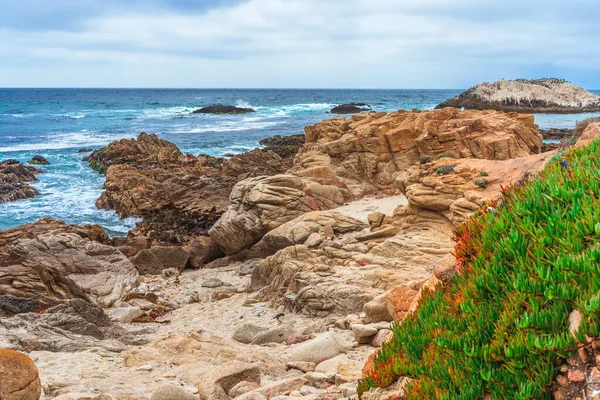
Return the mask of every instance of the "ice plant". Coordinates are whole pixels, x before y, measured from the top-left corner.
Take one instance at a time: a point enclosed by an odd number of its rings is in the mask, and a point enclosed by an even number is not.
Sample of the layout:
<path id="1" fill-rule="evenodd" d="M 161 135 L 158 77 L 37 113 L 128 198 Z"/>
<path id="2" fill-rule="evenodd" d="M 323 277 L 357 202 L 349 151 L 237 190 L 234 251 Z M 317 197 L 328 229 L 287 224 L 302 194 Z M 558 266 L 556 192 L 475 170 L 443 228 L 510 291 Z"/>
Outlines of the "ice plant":
<path id="1" fill-rule="evenodd" d="M 533 179 L 524 179 L 511 187 L 503 189 L 503 198 L 487 205 L 455 232 L 455 252 L 460 273 L 449 283 L 432 293 L 426 294 L 415 313 L 393 327 L 394 339 L 382 347 L 375 359 L 373 368 L 358 385 L 359 395 L 372 388 L 388 386 L 403 375 L 415 379 L 408 389 L 408 399 L 482 399 L 487 393 L 494 399 L 530 399 L 549 398 L 549 391 L 561 361 L 574 354 L 586 337 L 599 337 L 600 330 L 600 140 L 585 148 L 572 149 L 552 160 L 543 172 Z M 583 321 L 575 339 L 569 332 L 569 314 L 576 309 L 583 313 Z"/>

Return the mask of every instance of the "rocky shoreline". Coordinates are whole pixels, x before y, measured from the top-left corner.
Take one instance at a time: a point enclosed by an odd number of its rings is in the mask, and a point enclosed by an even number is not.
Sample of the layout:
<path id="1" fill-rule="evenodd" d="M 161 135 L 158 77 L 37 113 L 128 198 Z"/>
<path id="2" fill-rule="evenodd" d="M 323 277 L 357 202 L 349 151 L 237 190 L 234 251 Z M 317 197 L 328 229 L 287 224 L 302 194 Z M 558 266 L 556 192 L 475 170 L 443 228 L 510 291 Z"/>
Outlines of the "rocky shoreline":
<path id="1" fill-rule="evenodd" d="M 46 399 L 72 400 L 285 399 L 326 400 L 356 396 L 356 385 L 375 350 L 391 338 L 390 323 L 401 321 L 416 307 L 423 292 L 451 279 L 455 271 L 453 231 L 507 187 L 541 171 L 558 150 L 543 152 L 543 138 L 531 115 L 446 108 L 435 111 L 356 114 L 349 118 L 338 117 L 307 127 L 303 136 L 264 139 L 264 148 L 227 158 L 183 155 L 173 143 L 142 132 L 136 139 L 116 141 L 84 159 L 107 179 L 97 207 L 116 210 L 121 216 L 141 216 L 142 222 L 125 238 L 110 239 L 99 226 L 76 227 L 49 218 L 0 233 L 0 347 L 29 354 L 35 366 L 22 362 L 33 390 L 43 391 Z M 579 143 L 600 137 L 600 124 L 590 124 Z M 0 366 L 0 376 L 14 379 L 14 373 Z M 0 353 L 0 361 L 15 356 Z"/>

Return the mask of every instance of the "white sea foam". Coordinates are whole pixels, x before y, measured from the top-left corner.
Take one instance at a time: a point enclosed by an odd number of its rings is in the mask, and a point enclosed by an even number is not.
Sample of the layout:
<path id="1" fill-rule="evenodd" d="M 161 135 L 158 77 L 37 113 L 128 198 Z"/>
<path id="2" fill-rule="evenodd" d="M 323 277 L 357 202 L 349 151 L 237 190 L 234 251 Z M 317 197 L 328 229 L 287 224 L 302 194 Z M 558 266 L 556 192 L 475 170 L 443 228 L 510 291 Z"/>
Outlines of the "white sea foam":
<path id="1" fill-rule="evenodd" d="M 103 146 L 108 144 L 113 141 L 126 137 L 130 137 L 132 135 L 114 135 L 83 132 L 76 132 L 72 133 L 67 133 L 54 136 L 50 141 L 41 143 L 32 143 L 15 145 L 15 146 L 0 147 L 0 153 L 27 151 L 50 150 L 76 148 L 94 146 Z"/>

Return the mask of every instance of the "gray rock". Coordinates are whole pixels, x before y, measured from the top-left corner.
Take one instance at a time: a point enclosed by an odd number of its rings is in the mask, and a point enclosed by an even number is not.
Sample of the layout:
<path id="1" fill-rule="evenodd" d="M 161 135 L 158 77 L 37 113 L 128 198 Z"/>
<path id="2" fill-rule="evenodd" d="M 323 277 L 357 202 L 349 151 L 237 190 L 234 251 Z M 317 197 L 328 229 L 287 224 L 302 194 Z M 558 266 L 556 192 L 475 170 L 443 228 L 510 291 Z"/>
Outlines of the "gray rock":
<path id="1" fill-rule="evenodd" d="M 189 254 L 184 248 L 177 246 L 169 246 L 161 247 L 159 246 L 141 250 L 138 254 L 131 259 L 132 262 L 141 275 L 160 275 L 163 270 L 170 268 L 174 268 L 181 272 L 185 267 L 189 259 Z"/>
<path id="2" fill-rule="evenodd" d="M 135 319 L 141 317 L 145 313 L 138 307 L 128 306 L 130 307 L 118 307 L 112 310 L 111 315 L 112 319 L 117 321 L 121 323 L 131 323 Z"/>
<path id="3" fill-rule="evenodd" d="M 385 293 L 376 297 L 364 305 L 363 310 L 366 313 L 365 322 L 370 323 L 385 321 L 393 321 L 393 317 L 390 313 L 387 304 L 386 297 Z"/>
<path id="4" fill-rule="evenodd" d="M 211 278 L 202 282 L 201 287 L 210 288 L 215 288 L 220 287 L 224 285 L 224 282 L 217 278 Z"/>
<path id="5" fill-rule="evenodd" d="M 377 328 L 371 325 L 353 324 L 351 328 L 357 342 L 362 344 L 371 342 L 376 334 L 377 334 L 378 330 Z"/>
<path id="6" fill-rule="evenodd" d="M 291 360 L 296 361 L 300 361 L 313 362 L 317 364 L 321 362 L 334 357 L 343 352 L 349 350 L 352 346 L 344 341 L 339 335 L 333 332 L 327 332 L 320 335 L 315 338 L 295 346 L 290 353 Z"/>
<path id="7" fill-rule="evenodd" d="M 237 341 L 241 343 L 250 344 L 256 335 L 267 330 L 269 328 L 248 323 L 247 323 L 238 327 L 233 334 L 232 339 Z"/>
<path id="8" fill-rule="evenodd" d="M 282 325 L 278 327 L 257 334 L 252 340 L 252 344 L 258 345 L 270 343 L 282 343 L 286 342 L 289 337 L 295 332 L 292 326 L 286 325 Z"/>
<path id="9" fill-rule="evenodd" d="M 257 389 L 260 387 L 257 383 L 253 382 L 243 381 L 237 384 L 230 390 L 228 394 L 231 398 L 235 398 Z"/>
<path id="10" fill-rule="evenodd" d="M 152 393 L 151 400 L 197 400 L 197 398 L 180 387 L 172 385 L 165 385 L 157 389 Z"/>

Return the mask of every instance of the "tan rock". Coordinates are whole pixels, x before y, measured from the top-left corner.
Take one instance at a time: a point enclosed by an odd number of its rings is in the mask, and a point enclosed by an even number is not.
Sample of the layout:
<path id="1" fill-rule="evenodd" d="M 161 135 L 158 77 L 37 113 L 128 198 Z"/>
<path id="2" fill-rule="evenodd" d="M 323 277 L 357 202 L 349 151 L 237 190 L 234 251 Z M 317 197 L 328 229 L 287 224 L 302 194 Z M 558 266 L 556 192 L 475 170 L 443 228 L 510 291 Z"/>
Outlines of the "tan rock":
<path id="1" fill-rule="evenodd" d="M 225 213 L 210 230 L 209 234 L 219 245 L 226 254 L 233 254 L 258 242 L 266 233 L 307 212 L 330 209 L 341 205 L 352 197 L 344 185 L 338 180 L 326 181 L 299 177 L 292 175 L 276 175 L 269 177 L 251 178 L 240 182 L 233 188 L 230 197 L 231 205 Z"/>
<path id="2" fill-rule="evenodd" d="M 252 382 L 260 385 L 260 369 L 257 365 L 234 361 L 223 365 L 204 376 L 198 386 L 199 394 L 201 400 L 229 399 L 228 392 L 240 382 Z"/>
<path id="3" fill-rule="evenodd" d="M 595 140 L 600 139 L 600 123 L 592 123 L 586 128 L 577 141 L 575 145 L 577 147 L 584 147 L 590 144 Z"/>
<path id="4" fill-rule="evenodd" d="M 46 233 L 31 239 L 21 239 L 8 248 L 8 254 L 0 259 L 0 292 L 21 297 L 49 296 L 58 299 L 81 298 L 108 307 L 126 295 L 128 291 L 137 286 L 140 279 L 138 273 L 128 259 L 114 247 L 87 240 L 75 233 Z"/>
<path id="5" fill-rule="evenodd" d="M 41 397 L 42 389 L 38 371 L 34 363 L 29 357 L 22 353 L 10 350 L 0 349 L 0 398 L 7 400 L 37 400 Z"/>
<path id="6" fill-rule="evenodd" d="M 409 287 L 398 287 L 393 289 L 386 294 L 386 298 L 389 312 L 393 315 L 395 321 L 399 321 L 405 318 L 411 310 L 411 306 L 420 292 Z"/>
<path id="7" fill-rule="evenodd" d="M 500 160 L 538 154 L 542 146 L 542 139 L 531 115 L 508 114 L 492 111 L 463 111 L 451 108 L 441 110 L 417 112 L 374 113 L 355 115 L 348 119 L 341 117 L 323 121 L 313 126 L 306 127 L 306 144 L 297 155 L 292 172 L 323 168 L 329 168 L 346 183 L 353 193 L 358 196 L 384 189 L 393 189 L 397 175 L 418 162 L 422 155 L 437 156 L 446 152 L 452 152 L 463 158 L 479 158 Z"/>
<path id="8" fill-rule="evenodd" d="M 365 321 L 367 323 L 372 323 L 384 321 L 393 321 L 393 317 L 390 313 L 388 308 L 386 299 L 385 294 L 382 294 L 375 297 L 375 298 L 364 305 L 363 310 L 366 314 Z"/>
<path id="9" fill-rule="evenodd" d="M 144 249 L 135 255 L 131 260 L 138 271 L 141 275 L 160 275 L 163 270 L 172 268 L 181 271 L 185 268 L 189 259 L 189 254 L 184 248 L 177 246 L 158 246 L 148 249 Z"/>

